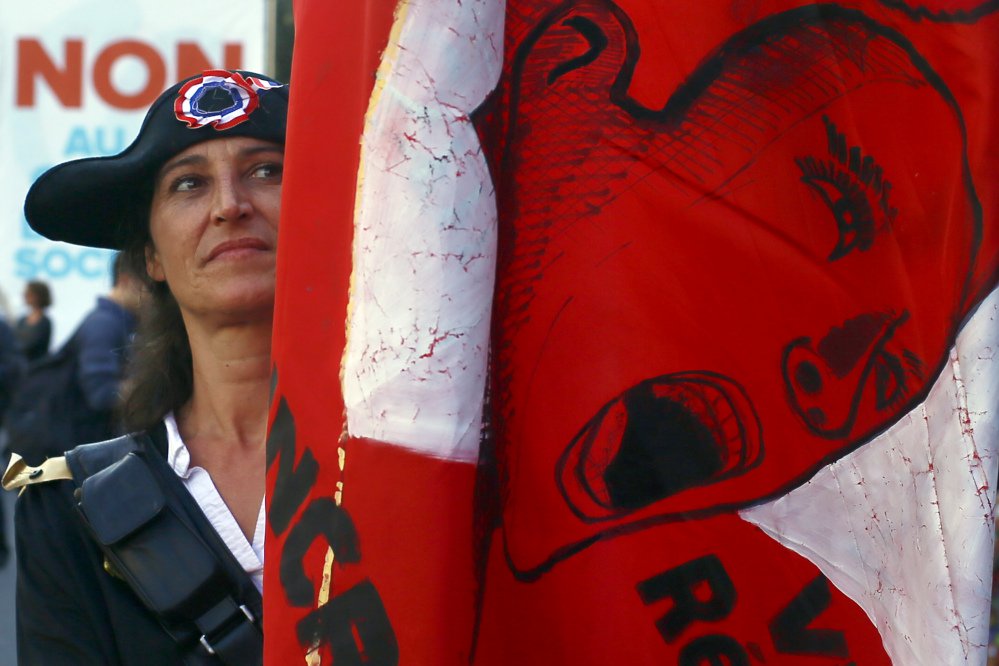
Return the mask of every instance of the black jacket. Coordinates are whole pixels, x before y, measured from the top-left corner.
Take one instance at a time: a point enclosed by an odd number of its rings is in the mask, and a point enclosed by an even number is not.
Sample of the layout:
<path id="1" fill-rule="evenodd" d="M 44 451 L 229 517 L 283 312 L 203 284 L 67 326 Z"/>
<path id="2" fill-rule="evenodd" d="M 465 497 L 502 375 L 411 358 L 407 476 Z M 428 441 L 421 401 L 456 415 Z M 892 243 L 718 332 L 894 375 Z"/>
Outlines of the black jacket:
<path id="1" fill-rule="evenodd" d="M 15 331 L 20 349 L 28 361 L 38 360 L 48 354 L 52 330 L 51 320 L 46 315 L 42 315 L 41 319 L 33 324 L 29 323 L 26 316 L 16 320 Z"/>
<path id="2" fill-rule="evenodd" d="M 172 666 L 185 663 L 182 651 L 125 583 L 105 571 L 103 555 L 77 515 L 73 496 L 74 482 L 66 480 L 28 486 L 17 500 L 15 519 L 18 571 L 16 599 L 18 663 L 22 666 Z M 165 456 L 166 442 L 164 427 L 151 433 L 156 448 Z"/>
<path id="3" fill-rule="evenodd" d="M 0 425 L 2 425 L 3 417 L 12 397 L 25 366 L 25 360 L 19 350 L 13 329 L 0 317 Z"/>

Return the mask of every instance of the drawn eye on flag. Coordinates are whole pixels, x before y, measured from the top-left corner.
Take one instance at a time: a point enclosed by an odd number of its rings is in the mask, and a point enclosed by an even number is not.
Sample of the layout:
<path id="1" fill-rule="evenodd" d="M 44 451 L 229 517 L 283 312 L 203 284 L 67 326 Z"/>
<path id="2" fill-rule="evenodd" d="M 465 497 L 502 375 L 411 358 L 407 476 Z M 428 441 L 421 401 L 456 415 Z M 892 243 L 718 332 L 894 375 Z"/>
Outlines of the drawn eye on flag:
<path id="1" fill-rule="evenodd" d="M 336 4 L 303 1 L 298 4 L 280 247 L 268 469 L 267 664 L 697 664 L 980 664 L 986 658 L 996 476 L 999 316 L 999 195 L 987 176 L 999 165 L 993 98 L 996 14 L 994 3 L 900 3 L 872 0 L 826 4 L 709 2 L 693 7 L 641 0 L 457 1 Z"/>

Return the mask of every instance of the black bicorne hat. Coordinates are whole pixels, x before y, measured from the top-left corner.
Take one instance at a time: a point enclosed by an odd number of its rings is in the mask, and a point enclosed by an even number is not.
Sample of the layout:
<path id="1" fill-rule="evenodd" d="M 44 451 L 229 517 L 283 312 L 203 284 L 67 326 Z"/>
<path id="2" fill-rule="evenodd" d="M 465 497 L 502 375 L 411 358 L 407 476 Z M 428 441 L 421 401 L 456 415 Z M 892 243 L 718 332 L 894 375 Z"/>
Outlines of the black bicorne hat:
<path id="1" fill-rule="evenodd" d="M 24 206 L 25 217 L 33 230 L 50 239 L 92 247 L 119 249 L 132 232 L 129 226 L 144 222 L 143 216 L 136 214 L 141 205 L 148 204 L 148 193 L 156 173 L 167 160 L 197 143 L 217 138 L 252 137 L 284 144 L 288 101 L 288 87 L 262 75 L 243 71 L 209 70 L 175 84 L 160 95 L 147 112 L 137 137 L 125 150 L 114 156 L 79 159 L 60 164 L 43 173 L 29 189 Z"/>

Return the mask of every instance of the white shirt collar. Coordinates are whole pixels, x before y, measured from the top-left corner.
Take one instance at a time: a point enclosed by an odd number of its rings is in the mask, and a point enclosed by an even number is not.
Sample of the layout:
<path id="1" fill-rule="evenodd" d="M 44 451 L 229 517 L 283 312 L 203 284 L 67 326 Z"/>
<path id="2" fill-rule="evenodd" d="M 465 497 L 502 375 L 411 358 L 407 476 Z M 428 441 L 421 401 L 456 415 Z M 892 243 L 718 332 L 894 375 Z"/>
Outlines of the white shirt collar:
<path id="1" fill-rule="evenodd" d="M 166 427 L 168 448 L 167 455 L 167 461 L 170 466 L 179 477 L 183 479 L 189 478 L 190 474 L 190 453 L 180 436 L 179 429 L 175 419 L 174 413 L 170 412 L 164 418 L 164 423 Z"/>
<path id="2" fill-rule="evenodd" d="M 235 558 L 252 579 L 257 588 L 262 591 L 263 577 L 265 521 L 265 510 L 263 500 L 259 510 L 252 543 L 248 542 L 233 515 L 219 493 L 207 470 L 196 466 L 192 467 L 190 452 L 181 438 L 174 414 L 171 412 L 164 417 L 168 443 L 167 461 Z"/>

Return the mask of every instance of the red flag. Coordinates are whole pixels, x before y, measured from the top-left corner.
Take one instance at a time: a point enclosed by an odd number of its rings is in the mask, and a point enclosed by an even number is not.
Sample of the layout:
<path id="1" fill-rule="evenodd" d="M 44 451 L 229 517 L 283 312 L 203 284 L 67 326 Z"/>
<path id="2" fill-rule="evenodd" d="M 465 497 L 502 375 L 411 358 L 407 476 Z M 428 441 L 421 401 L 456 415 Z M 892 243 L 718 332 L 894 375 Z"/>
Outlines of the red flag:
<path id="1" fill-rule="evenodd" d="M 306 655 L 311 663 L 394 663 L 403 648 L 429 664 L 467 661 L 473 634 L 475 602 L 473 496 L 485 389 L 495 249 L 495 207 L 486 164 L 470 115 L 494 86 L 499 74 L 503 15 L 500 7 L 477 2 L 480 11 L 426 12 L 420 7 L 343 9 L 304 3 L 296 6 L 297 25 L 324 26 L 299 36 L 293 80 L 302 80 L 289 128 L 284 226 L 275 343 L 276 388 L 270 439 L 269 546 L 275 574 L 265 583 L 271 624 L 266 650 L 268 663 L 287 663 L 290 654 Z M 493 41 L 492 82 L 483 77 L 477 101 L 457 78 L 446 95 L 440 71 L 429 60 L 438 57 L 459 76 L 487 77 L 475 53 Z M 331 42 L 353 56 L 332 67 L 322 54 Z M 405 21 L 430 28 L 433 37 L 402 28 Z M 470 55 L 457 70 L 449 63 L 462 51 Z"/>
<path id="2" fill-rule="evenodd" d="M 474 1 L 335 6 L 298 2 L 275 338 L 275 388 L 269 449 L 266 663 L 351 664 L 857 663 L 981 663 L 987 635 L 996 449 L 999 241 L 995 107 L 996 3 L 869 1 L 814 5 L 790 2 L 651 3 L 646 0 Z"/>

